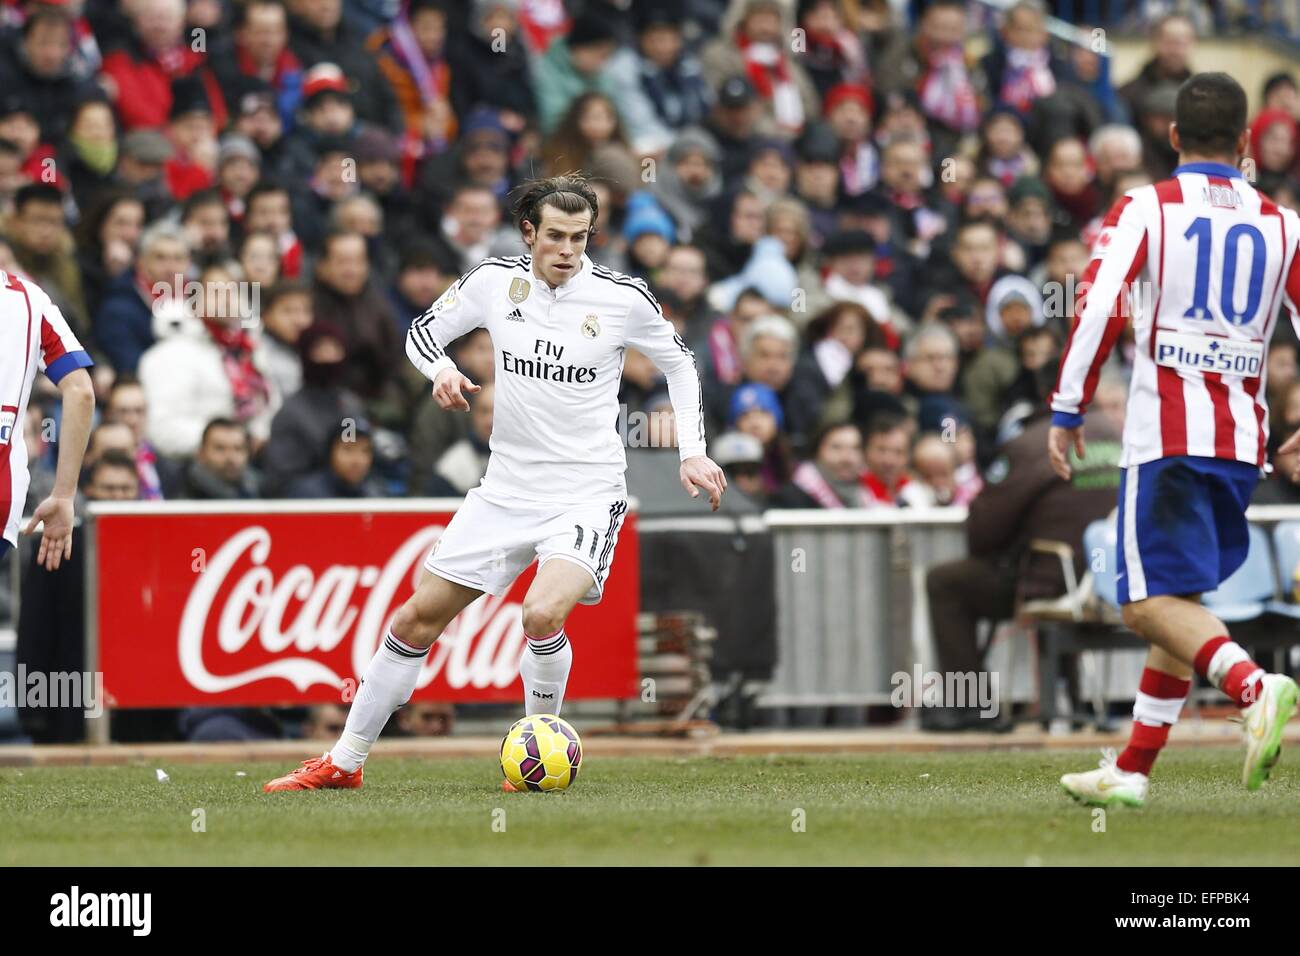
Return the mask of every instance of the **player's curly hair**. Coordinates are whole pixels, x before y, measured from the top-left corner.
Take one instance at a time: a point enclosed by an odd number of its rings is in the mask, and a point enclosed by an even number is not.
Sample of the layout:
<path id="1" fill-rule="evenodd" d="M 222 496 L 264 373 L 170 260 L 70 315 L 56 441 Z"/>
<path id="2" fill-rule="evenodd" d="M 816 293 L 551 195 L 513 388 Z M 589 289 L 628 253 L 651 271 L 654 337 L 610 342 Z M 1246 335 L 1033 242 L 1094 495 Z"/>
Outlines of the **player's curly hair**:
<path id="1" fill-rule="evenodd" d="M 588 233 L 589 237 L 595 234 L 595 225 L 598 214 L 598 199 L 587 179 L 581 172 L 576 171 L 526 182 L 516 189 L 517 197 L 514 201 L 513 216 L 516 226 L 522 231 L 524 222 L 532 222 L 535 231 L 540 228 L 541 210 L 544 205 L 549 205 L 567 214 L 575 214 L 589 210 L 591 214 L 591 226 Z"/>

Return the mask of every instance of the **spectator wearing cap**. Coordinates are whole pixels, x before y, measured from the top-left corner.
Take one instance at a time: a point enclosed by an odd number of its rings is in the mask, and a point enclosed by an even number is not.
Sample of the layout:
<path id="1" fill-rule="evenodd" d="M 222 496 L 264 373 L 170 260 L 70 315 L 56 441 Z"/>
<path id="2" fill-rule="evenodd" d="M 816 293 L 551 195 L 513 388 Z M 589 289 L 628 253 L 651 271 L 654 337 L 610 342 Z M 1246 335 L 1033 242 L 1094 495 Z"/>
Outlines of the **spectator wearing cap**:
<path id="1" fill-rule="evenodd" d="M 287 497 L 305 499 L 376 498 L 385 496 L 384 486 L 373 474 L 375 457 L 374 432 L 369 422 L 363 418 L 336 428 L 329 436 L 326 457 L 326 466 L 296 479 L 288 489 Z"/>
<path id="2" fill-rule="evenodd" d="M 172 112 L 172 81 L 178 78 L 195 75 L 202 83 L 208 95 L 216 128 L 223 128 L 227 119 L 224 101 L 215 77 L 206 64 L 207 54 L 193 49 L 185 34 L 185 5 L 183 0 L 138 0 L 126 9 L 132 28 L 132 36 L 126 46 L 108 54 L 104 59 L 103 72 L 110 82 L 114 104 L 124 129 L 157 128 L 165 125 Z"/>
<path id="3" fill-rule="evenodd" d="M 792 192 L 808 209 L 815 244 L 820 247 L 837 229 L 840 211 L 840 195 L 839 144 L 834 132 L 825 123 L 810 124 L 797 144 Z"/>
<path id="4" fill-rule="evenodd" d="M 286 138 L 280 173 L 291 182 L 309 179 L 315 170 L 322 151 L 322 141 L 353 137 L 357 131 L 357 117 L 348 80 L 340 67 L 333 63 L 321 63 L 310 68 L 304 76 L 302 104 L 297 125 Z"/>
<path id="5" fill-rule="evenodd" d="M 183 283 L 192 266 L 189 242 L 184 231 L 177 225 L 161 220 L 146 228 L 140 239 L 140 252 L 135 269 L 122 274 L 110 284 L 93 317 L 94 338 L 117 372 L 135 374 L 141 355 L 154 343 L 154 306 L 167 294 L 172 293 L 178 281 Z"/>
<path id="6" fill-rule="evenodd" d="M 391 86 L 376 60 L 365 49 L 362 37 L 357 36 L 342 23 L 343 3 L 320 3 L 315 0 L 288 0 L 289 22 L 289 47 L 301 62 L 308 65 L 335 64 L 346 78 L 348 92 L 357 117 L 366 122 L 382 126 L 396 135 L 403 130 L 403 116 Z M 309 79 L 304 75 L 304 87 Z"/>
<path id="7" fill-rule="evenodd" d="M 327 453 L 333 436 L 349 421 L 354 423 L 365 418 L 364 409 L 359 398 L 344 386 L 347 370 L 346 336 L 343 330 L 328 322 L 315 321 L 300 337 L 298 347 L 302 362 L 303 387 L 286 399 L 271 422 L 271 437 L 264 449 L 261 461 L 265 479 L 265 494 L 282 497 L 293 481 L 328 465 Z"/>
<path id="8" fill-rule="evenodd" d="M 829 421 L 848 421 L 853 409 L 853 382 L 851 374 L 866 348 L 888 348 L 888 338 L 884 330 L 861 305 L 851 302 L 836 302 L 812 318 L 805 331 L 806 347 L 797 360 L 787 391 L 787 407 L 789 414 L 789 429 L 795 450 L 803 452 L 820 424 Z"/>
<path id="9" fill-rule="evenodd" d="M 926 118 L 940 134 L 940 151 L 943 156 L 949 153 L 947 141 L 975 131 L 980 117 L 978 80 L 965 51 L 968 5 L 962 0 L 936 0 L 925 7 L 911 43 L 893 45 L 874 65 L 873 77 L 877 93 L 883 96 L 908 90 L 916 91 L 920 108 Z"/>
<path id="10" fill-rule="evenodd" d="M 287 121 L 279 114 L 274 88 L 268 83 L 256 77 L 242 76 L 232 83 L 231 106 L 233 117 L 232 132 L 248 137 L 254 143 L 261 154 L 263 168 L 270 170 L 280 169 L 284 164 L 285 130 L 293 122 L 293 116 Z"/>
<path id="11" fill-rule="evenodd" d="M 91 99 L 102 99 L 102 93 L 95 84 L 76 73 L 73 43 L 73 18 L 68 8 L 51 4 L 33 4 L 28 11 L 19 36 L 10 46 L 7 42 L 0 58 L 0 90 L 17 97 L 30 108 L 40 125 L 41 140 L 57 147 L 61 145 L 78 104 Z"/>
<path id="12" fill-rule="evenodd" d="M 302 386 L 302 360 L 298 347 L 303 335 L 314 321 L 310 286 L 302 280 L 289 279 L 276 282 L 265 289 L 261 295 L 261 322 L 265 334 L 259 339 L 257 347 L 262 354 L 261 364 L 269 381 L 276 392 L 284 399 L 296 394 Z"/>
<path id="13" fill-rule="evenodd" d="M 1023 252 L 1023 268 L 1030 269 L 1039 263 L 1045 254 L 1054 228 L 1078 235 L 1078 228 L 1060 220 L 1049 186 L 1041 178 L 1026 176 L 1017 180 L 1008 193 L 1008 209 L 1006 219 L 1006 237 L 1018 245 Z"/>
<path id="14" fill-rule="evenodd" d="M 203 290 L 191 309 L 188 293 L 184 302 L 156 310 L 154 328 L 157 341 L 139 359 L 139 378 L 146 393 L 149 409 L 148 439 L 160 454 L 174 459 L 195 454 L 207 423 L 216 417 L 231 418 L 248 427 L 256 451 L 269 436 L 270 423 L 280 401 L 266 376 L 262 358 L 248 329 L 247 301 L 239 288 L 244 276 L 237 262 L 213 262 L 198 274 Z"/>
<path id="15" fill-rule="evenodd" d="M 784 432 L 785 417 L 780 398 L 774 388 L 760 382 L 746 382 L 738 387 L 731 395 L 726 423 L 727 427 L 756 438 L 763 447 L 762 470 L 762 486 L 767 494 L 774 494 L 788 481 L 793 467 L 793 458 L 788 437 Z"/>
<path id="16" fill-rule="evenodd" d="M 676 224 L 680 241 L 689 242 L 694 231 L 707 221 L 709 207 L 720 194 L 722 187 L 722 178 L 719 167 L 720 153 L 716 142 L 708 132 L 696 127 L 682 129 L 677 133 L 667 155 L 667 162 L 661 165 L 653 190 L 661 205 L 669 212 Z"/>
<path id="17" fill-rule="evenodd" d="M 214 181 L 219 149 L 217 142 L 213 108 L 209 98 L 209 91 L 197 76 L 175 78 L 172 84 L 172 97 L 168 126 L 168 135 L 176 149 L 175 153 L 164 165 L 164 173 L 168 188 L 174 198 L 182 202 L 198 191 L 208 189 Z"/>
<path id="18" fill-rule="evenodd" d="M 787 137 L 797 136 L 806 123 L 818 115 L 819 100 L 817 89 L 799 61 L 790 51 L 789 36 L 794 25 L 784 4 L 777 0 L 744 0 L 728 34 L 718 37 L 706 45 L 700 56 L 710 86 L 719 87 L 727 77 L 742 75 L 748 78 L 775 124 L 779 133 Z"/>
<path id="19" fill-rule="evenodd" d="M 616 91 L 606 72 L 606 68 L 617 47 L 617 34 L 614 26 L 605 16 L 587 12 L 575 19 L 567 35 L 553 39 L 544 54 L 533 61 L 533 84 L 538 104 L 538 120 L 543 135 L 549 135 L 558 127 L 574 100 L 584 92 L 601 92 L 614 101 Z"/>
<path id="20" fill-rule="evenodd" d="M 517 10 L 517 0 L 472 0 L 467 20 L 467 32 L 457 35 L 450 46 L 449 55 L 452 66 L 452 99 L 456 114 L 462 120 L 477 106 L 485 106 L 500 116 L 503 128 L 515 134 L 522 132 L 528 122 L 536 117 L 537 110 L 527 45 L 521 38 Z"/>
<path id="21" fill-rule="evenodd" d="M 251 466 L 252 449 L 249 431 L 245 425 L 230 418 L 216 416 L 205 425 L 193 458 L 182 469 L 179 479 L 169 498 L 185 500 L 250 500 L 260 498 L 260 478 Z"/>
<path id="22" fill-rule="evenodd" d="M 390 23 L 374 31 L 366 42 L 366 49 L 377 62 L 392 88 L 404 120 L 405 136 L 420 141 L 431 140 L 440 153 L 456 135 L 456 117 L 451 103 L 452 70 L 448 54 L 448 21 L 446 0 L 410 0 Z"/>
<path id="23" fill-rule="evenodd" d="M 728 481 L 728 491 L 733 495 L 739 494 L 754 506 L 761 509 L 767 502 L 769 497 L 764 486 L 762 471 L 763 455 L 763 443 L 751 434 L 737 431 L 727 431 L 713 441 L 710 448 L 710 457 L 723 469 Z"/>
<path id="24" fill-rule="evenodd" d="M 857 84 L 839 84 L 828 91 L 824 99 L 823 114 L 830 129 L 837 139 L 837 158 L 843 192 L 849 196 L 860 195 L 876 186 L 880 177 L 880 158 L 872 136 L 872 115 L 874 101 L 867 87 Z"/>
<path id="25" fill-rule="evenodd" d="M 237 224 L 242 223 L 246 210 L 246 199 L 260 178 L 262 157 L 254 142 L 248 137 L 238 133 L 228 133 L 219 141 L 215 184 L 232 222 Z"/>
<path id="26" fill-rule="evenodd" d="M 236 100 L 245 93 L 243 79 L 255 78 L 267 84 L 274 99 L 276 111 L 284 124 L 291 125 L 301 99 L 304 76 L 303 64 L 290 48 L 287 12 L 280 0 L 250 0 L 235 6 L 232 37 L 228 45 L 214 58 L 214 68 L 226 100 L 236 110 Z"/>
<path id="27" fill-rule="evenodd" d="M 751 143 L 755 137 L 771 135 L 775 130 L 774 123 L 765 114 L 753 86 L 746 77 L 738 75 L 725 79 L 718 89 L 716 103 L 703 127 L 718 144 L 724 191 L 734 191 L 748 168 Z"/>
<path id="28" fill-rule="evenodd" d="M 627 245 L 627 271 L 631 274 L 649 280 L 664 263 L 671 248 L 676 239 L 676 230 L 672 219 L 658 203 L 653 193 L 646 191 L 637 191 L 629 199 L 623 227 L 623 237 Z"/>
<path id="29" fill-rule="evenodd" d="M 174 156 L 175 150 L 166 136 L 155 130 L 140 129 L 126 134 L 122 139 L 116 175 L 120 182 L 145 204 L 147 221 L 154 221 L 169 211 L 176 205 L 165 176 L 166 163 Z"/>
<path id="30" fill-rule="evenodd" d="M 55 186 L 38 182 L 22 186 L 15 195 L 13 212 L 7 227 L 9 243 L 22 272 L 47 292 L 63 312 L 79 341 L 86 341 L 89 332 L 87 309 L 74 244 L 66 225 L 63 194 Z"/>
<path id="31" fill-rule="evenodd" d="M 1147 96 L 1157 88 L 1178 87 L 1193 74 L 1191 63 L 1197 37 L 1195 25 L 1185 14 L 1173 12 L 1160 17 L 1151 25 L 1148 36 L 1151 55 L 1132 80 L 1120 87 L 1118 97 L 1125 105 L 1134 125 L 1141 130 L 1146 126 Z"/>
<path id="32" fill-rule="evenodd" d="M 799 0 L 796 10 L 796 21 L 806 37 L 806 49 L 801 57 L 801 63 L 815 86 L 819 96 L 824 97 L 828 90 L 841 83 L 866 83 L 869 78 L 866 50 L 861 38 L 846 22 L 841 0 Z"/>
<path id="33" fill-rule="evenodd" d="M 804 509 L 813 508 L 833 509 L 874 507 L 880 504 L 861 483 L 865 467 L 862 434 L 854 424 L 840 421 L 831 423 L 821 428 L 812 440 L 810 458 L 796 466 L 789 481 L 769 502 L 771 507 Z"/>

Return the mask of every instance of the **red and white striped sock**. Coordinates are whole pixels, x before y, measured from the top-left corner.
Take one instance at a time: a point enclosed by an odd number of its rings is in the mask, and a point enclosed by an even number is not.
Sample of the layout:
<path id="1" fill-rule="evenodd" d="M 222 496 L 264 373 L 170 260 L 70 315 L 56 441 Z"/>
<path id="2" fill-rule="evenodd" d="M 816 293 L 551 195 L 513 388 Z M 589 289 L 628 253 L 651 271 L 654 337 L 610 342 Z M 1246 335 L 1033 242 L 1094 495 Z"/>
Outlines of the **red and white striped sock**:
<path id="1" fill-rule="evenodd" d="M 1225 693 L 1240 708 L 1244 709 L 1259 699 L 1265 670 L 1257 665 L 1243 648 L 1226 636 L 1218 636 L 1207 641 L 1196 654 L 1194 665 L 1197 672 Z"/>
<path id="2" fill-rule="evenodd" d="M 1148 775 L 1161 750 L 1167 741 L 1170 729 L 1177 720 L 1189 691 L 1191 682 L 1146 666 L 1142 674 L 1133 712 L 1133 722 L 1129 743 L 1117 760 L 1116 765 L 1120 770 Z"/>

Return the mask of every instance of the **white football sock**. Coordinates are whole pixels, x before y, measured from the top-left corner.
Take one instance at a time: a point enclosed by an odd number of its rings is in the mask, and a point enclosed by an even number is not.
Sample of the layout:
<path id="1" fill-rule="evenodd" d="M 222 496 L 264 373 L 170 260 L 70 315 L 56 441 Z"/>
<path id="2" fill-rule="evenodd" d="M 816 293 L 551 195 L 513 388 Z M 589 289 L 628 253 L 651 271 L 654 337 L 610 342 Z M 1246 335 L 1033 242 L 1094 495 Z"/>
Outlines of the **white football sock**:
<path id="1" fill-rule="evenodd" d="M 562 628 L 554 634 L 541 638 L 527 636 L 527 647 L 520 662 L 520 672 L 524 686 L 526 715 L 543 714 L 559 715 L 572 661 L 572 649 Z"/>
<path id="2" fill-rule="evenodd" d="M 329 754 L 333 764 L 344 772 L 352 772 L 364 763 L 371 747 L 393 712 L 409 700 L 416 686 L 420 670 L 428 655 L 428 647 L 422 650 L 399 640 L 390 629 L 376 654 L 368 665 L 349 712 L 343 733 Z"/>

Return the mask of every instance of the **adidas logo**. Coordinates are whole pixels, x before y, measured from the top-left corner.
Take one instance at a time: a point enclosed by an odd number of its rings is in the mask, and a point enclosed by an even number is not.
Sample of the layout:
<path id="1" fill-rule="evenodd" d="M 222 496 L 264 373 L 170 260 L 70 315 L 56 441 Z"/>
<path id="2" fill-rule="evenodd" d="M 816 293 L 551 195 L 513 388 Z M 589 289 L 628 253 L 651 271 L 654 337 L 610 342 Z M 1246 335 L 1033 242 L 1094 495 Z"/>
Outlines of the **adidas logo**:
<path id="1" fill-rule="evenodd" d="M 509 321 L 523 322 L 524 318 L 520 310 L 517 308 L 510 313 L 505 317 Z"/>

